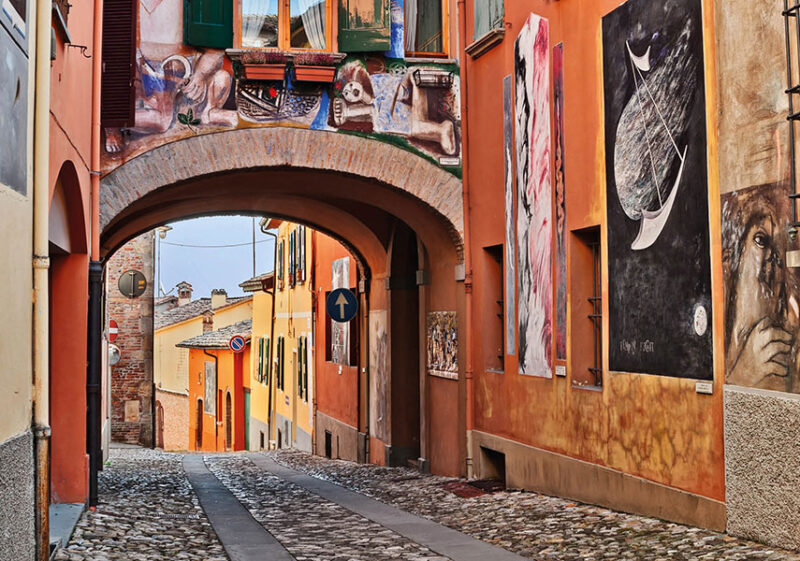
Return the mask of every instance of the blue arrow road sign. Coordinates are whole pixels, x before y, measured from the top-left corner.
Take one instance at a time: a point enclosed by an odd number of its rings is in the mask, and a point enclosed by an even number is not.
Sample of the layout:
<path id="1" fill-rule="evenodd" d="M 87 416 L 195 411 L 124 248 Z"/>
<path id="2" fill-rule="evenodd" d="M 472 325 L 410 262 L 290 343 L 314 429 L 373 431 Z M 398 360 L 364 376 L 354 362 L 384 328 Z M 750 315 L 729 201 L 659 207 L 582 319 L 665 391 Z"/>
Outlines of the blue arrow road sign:
<path id="1" fill-rule="evenodd" d="M 328 296 L 326 302 L 326 310 L 328 314 L 334 321 L 342 323 L 348 322 L 355 317 L 358 309 L 358 301 L 356 296 L 350 289 L 341 288 L 332 291 Z"/>

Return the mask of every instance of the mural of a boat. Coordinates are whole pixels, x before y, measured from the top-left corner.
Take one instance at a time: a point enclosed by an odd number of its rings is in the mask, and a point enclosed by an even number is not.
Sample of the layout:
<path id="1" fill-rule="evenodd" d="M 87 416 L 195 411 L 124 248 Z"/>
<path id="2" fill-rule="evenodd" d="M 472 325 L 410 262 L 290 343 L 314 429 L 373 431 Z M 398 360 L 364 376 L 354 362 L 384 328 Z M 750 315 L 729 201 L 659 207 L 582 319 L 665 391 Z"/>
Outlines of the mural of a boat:
<path id="1" fill-rule="evenodd" d="M 642 207 L 639 231 L 637 236 L 631 244 L 631 249 L 637 251 L 646 249 L 654 244 L 663 230 L 671 214 L 683 175 L 688 145 L 680 149 L 642 73 L 651 71 L 650 46 L 641 57 L 634 54 L 629 43 L 625 41 L 634 78 L 637 104 L 641 118 L 639 122 L 644 129 L 644 135 L 648 145 L 647 150 L 651 166 L 653 187 L 658 197 L 658 209 L 652 210 Z M 653 148 L 651 144 L 651 133 L 648 129 L 648 120 L 645 114 L 642 103 L 650 103 L 667 135 L 675 154 L 680 161 L 680 165 L 671 188 L 667 197 L 663 200 L 655 165 L 666 166 L 666 162 L 656 162 L 653 155 Z"/>

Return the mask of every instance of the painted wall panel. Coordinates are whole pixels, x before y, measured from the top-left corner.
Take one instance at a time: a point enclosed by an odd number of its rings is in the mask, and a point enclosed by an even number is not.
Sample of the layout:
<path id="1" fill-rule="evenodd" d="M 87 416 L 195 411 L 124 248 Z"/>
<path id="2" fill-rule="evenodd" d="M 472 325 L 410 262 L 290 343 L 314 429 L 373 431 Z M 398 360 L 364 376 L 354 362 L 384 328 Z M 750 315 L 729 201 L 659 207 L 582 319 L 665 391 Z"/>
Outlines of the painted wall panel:
<path id="1" fill-rule="evenodd" d="M 609 301 L 609 365 L 611 370 L 703 379 L 713 378 L 712 351 L 710 253 L 706 151 L 706 133 L 702 17 L 700 0 L 669 0 L 657 3 L 640 0 L 630 0 L 603 18 L 603 88 L 605 99 L 605 127 Z"/>

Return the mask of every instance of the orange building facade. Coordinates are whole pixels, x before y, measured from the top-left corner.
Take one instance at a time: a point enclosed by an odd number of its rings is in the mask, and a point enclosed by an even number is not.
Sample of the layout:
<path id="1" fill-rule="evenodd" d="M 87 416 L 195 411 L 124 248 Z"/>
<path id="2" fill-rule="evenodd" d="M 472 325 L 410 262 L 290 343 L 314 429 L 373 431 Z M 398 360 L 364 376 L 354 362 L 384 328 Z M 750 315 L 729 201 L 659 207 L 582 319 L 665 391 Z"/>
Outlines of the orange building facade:
<path id="1" fill-rule="evenodd" d="M 211 331 L 179 343 L 178 347 L 189 348 L 189 421 L 188 450 L 203 451 L 237 451 L 246 449 L 246 433 L 245 392 L 250 393 L 250 354 L 251 320 L 245 320 L 215 331 Z M 242 351 L 235 352 L 228 347 L 232 337 L 240 337 L 243 342 Z"/>

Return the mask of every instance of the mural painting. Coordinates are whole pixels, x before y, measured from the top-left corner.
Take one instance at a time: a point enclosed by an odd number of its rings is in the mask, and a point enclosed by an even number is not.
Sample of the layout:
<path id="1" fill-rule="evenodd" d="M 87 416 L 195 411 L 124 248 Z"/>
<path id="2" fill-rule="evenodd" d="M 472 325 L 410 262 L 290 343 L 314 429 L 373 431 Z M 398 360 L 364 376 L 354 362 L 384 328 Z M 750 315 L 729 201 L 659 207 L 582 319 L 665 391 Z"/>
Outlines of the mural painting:
<path id="1" fill-rule="evenodd" d="M 385 441 L 388 437 L 389 423 L 388 412 L 389 384 L 387 368 L 389 355 L 387 326 L 388 322 L 388 315 L 386 310 L 371 310 L 369 314 L 370 384 L 369 404 L 370 408 L 370 431 L 372 435 Z"/>
<path id="2" fill-rule="evenodd" d="M 22 195 L 26 195 L 28 172 L 27 166 L 28 126 L 28 95 L 28 60 L 23 51 L 19 49 L 5 29 L 0 26 L 0 58 L 3 62 L 4 78 L 0 86 L 0 126 L 5 138 L 4 147 L 0 154 L 0 184 L 7 186 Z"/>
<path id="3" fill-rule="evenodd" d="M 513 137 L 512 77 L 508 75 L 503 80 L 503 108 L 505 207 L 505 287 L 504 291 L 505 309 L 505 330 L 506 354 L 510 355 L 514 354 L 516 346 L 516 318 L 515 314 L 516 308 L 516 249 L 514 227 L 514 204 L 515 196 L 513 172 Z"/>
<path id="4" fill-rule="evenodd" d="M 350 324 L 331 321 L 331 359 L 333 363 L 343 365 L 350 365 Z M 349 258 L 345 257 L 332 261 L 332 290 L 343 288 L 349 288 Z"/>
<path id="5" fill-rule="evenodd" d="M 428 374 L 453 379 L 458 379 L 458 337 L 456 312 L 429 312 L 427 320 L 427 364 Z"/>
<path id="6" fill-rule="evenodd" d="M 130 158 L 168 142 L 200 134 L 241 127 L 278 125 L 363 134 L 415 151 L 443 166 L 460 167 L 460 100 L 458 67 L 448 64 L 407 65 L 403 59 L 379 55 L 344 59 L 341 54 L 310 52 L 282 52 L 253 49 L 233 50 L 196 49 L 182 44 L 181 6 L 175 0 L 140 0 L 139 37 L 136 55 L 135 102 L 135 125 L 127 129 L 106 128 L 103 168 L 108 171 Z M 392 4 L 392 48 L 386 55 L 403 56 L 403 1 L 395 0 Z M 308 79 L 298 71 L 307 66 L 330 68 L 330 79 Z"/>
<path id="7" fill-rule="evenodd" d="M 705 101 L 701 0 L 666 0 L 656 3 L 645 0 L 630 0 L 602 19 L 606 154 L 610 348 L 610 370 L 704 379 L 712 379 L 712 350 L 710 264 L 708 221 Z"/>
<path id="8" fill-rule="evenodd" d="M 566 360 L 567 324 L 566 325 L 567 305 L 566 250 L 566 221 L 564 157 L 564 128 L 563 43 L 558 43 L 553 50 L 553 62 L 555 137 L 554 142 L 555 203 L 556 255 L 555 279 L 556 293 L 556 359 L 561 360 Z"/>
<path id="9" fill-rule="evenodd" d="M 748 188 L 722 196 L 723 269 L 725 292 L 725 349 L 726 383 L 778 391 L 800 392 L 800 374 L 798 367 L 800 320 L 800 279 L 796 268 L 787 267 L 786 255 L 788 242 L 786 231 L 792 219 L 789 181 Z"/>
<path id="10" fill-rule="evenodd" d="M 547 20 L 532 13 L 515 42 L 515 99 L 517 179 L 518 315 L 518 338 L 519 373 L 552 378 L 552 326 L 553 300 L 552 277 L 552 202 L 550 160 L 551 141 L 550 128 L 550 111 L 549 26 Z"/>
<path id="11" fill-rule="evenodd" d="M 204 362 L 204 400 L 203 405 L 205 414 L 216 415 L 217 381 L 216 363 L 212 362 Z"/>

